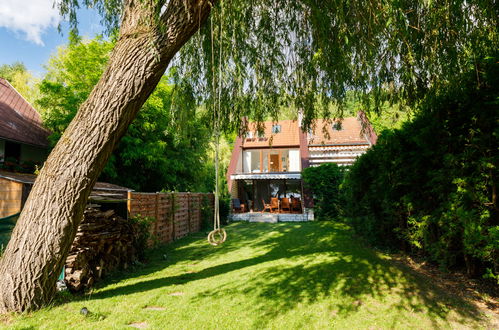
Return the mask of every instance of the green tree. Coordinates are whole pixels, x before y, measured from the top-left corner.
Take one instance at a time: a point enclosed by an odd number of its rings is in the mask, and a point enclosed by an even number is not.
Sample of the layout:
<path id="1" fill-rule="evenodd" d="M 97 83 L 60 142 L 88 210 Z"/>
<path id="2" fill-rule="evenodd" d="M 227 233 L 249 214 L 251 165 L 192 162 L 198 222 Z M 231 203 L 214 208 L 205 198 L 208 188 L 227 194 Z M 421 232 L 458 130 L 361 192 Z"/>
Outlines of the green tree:
<path id="1" fill-rule="evenodd" d="M 70 34 L 68 46 L 59 46 L 56 53 L 49 60 L 46 66 L 47 73 L 39 84 L 40 96 L 36 101 L 42 113 L 42 118 L 46 127 L 52 131 L 50 138 L 53 145 L 58 141 L 69 124 L 73 119 L 80 105 L 86 100 L 102 74 L 107 63 L 114 43 L 105 41 L 99 36 L 91 40 L 83 40 L 76 35 Z"/>
<path id="2" fill-rule="evenodd" d="M 126 186 L 141 191 L 177 190 L 182 191 L 211 191 L 211 185 L 207 185 L 199 179 L 210 168 L 207 163 L 210 134 L 206 111 L 200 111 L 193 102 L 176 102 L 179 106 L 174 109 L 172 103 L 173 97 L 186 97 L 185 93 L 179 95 L 178 89 L 169 83 L 166 75 L 160 81 L 152 94 L 148 99 L 111 156 L 101 175 L 102 180 Z M 53 132 L 50 138 L 54 146 L 75 115 L 78 108 L 88 96 L 100 77 L 107 63 L 114 43 L 100 37 L 90 40 L 83 40 L 73 35 L 68 45 L 59 47 L 57 54 L 51 57 L 47 66 L 47 73 L 40 85 L 41 97 L 36 101 L 43 111 L 44 124 Z M 177 112 L 190 114 L 179 119 Z M 185 110 L 183 106 L 193 107 Z"/>
<path id="3" fill-rule="evenodd" d="M 423 102 L 414 120 L 403 125 L 401 129 L 389 130 L 382 133 L 377 144 L 359 159 L 349 171 L 344 187 L 347 214 L 357 233 L 380 246 L 405 249 L 424 255 L 444 268 L 465 267 L 469 275 L 494 277 L 499 280 L 499 210 L 497 196 L 499 155 L 497 148 L 499 144 L 499 67 L 497 55 L 467 66 L 468 72 L 444 88 L 435 89 Z"/>
<path id="4" fill-rule="evenodd" d="M 12 64 L 6 64 L 0 65 L 0 77 L 4 78 L 29 102 L 33 104 L 35 100 L 38 96 L 38 90 L 36 87 L 37 79 L 28 71 L 23 63 L 19 62 L 16 62 Z"/>
<path id="5" fill-rule="evenodd" d="M 304 115 L 303 126 L 308 126 L 314 118 L 327 118 L 341 113 L 351 93 L 361 98 L 364 109 L 379 112 L 387 111 L 386 107 L 393 104 L 414 105 L 427 93 L 430 87 L 441 86 L 459 77 L 470 58 L 482 58 L 496 49 L 499 42 L 498 25 L 498 8 L 494 1 L 399 1 L 285 0 L 271 5 L 264 1 L 221 1 L 221 9 L 213 13 L 210 24 L 205 25 L 181 50 L 179 60 L 174 63 L 178 68 L 177 74 L 189 77 L 196 95 L 203 97 L 218 89 L 219 67 L 223 83 L 220 93 L 225 128 L 238 130 L 241 117 L 246 116 L 255 121 L 262 121 L 270 117 L 277 120 L 283 107 L 302 111 Z"/>
<path id="6" fill-rule="evenodd" d="M 342 99 L 349 88 L 364 91 L 392 88 L 393 94 L 415 100 L 426 92 L 429 87 L 454 78 L 462 71 L 462 65 L 472 56 L 482 57 L 498 46 L 498 10 L 494 1 L 399 1 L 285 0 L 271 3 L 267 1 L 149 0 L 101 0 L 91 1 L 61 0 L 57 7 L 76 26 L 76 12 L 80 5 L 93 6 L 102 14 L 103 20 L 111 29 L 119 26 L 116 42 L 105 71 L 53 150 L 41 171 L 28 199 L 0 263 L 0 312 L 35 309 L 50 301 L 55 291 L 54 285 L 75 234 L 91 189 L 120 139 L 158 83 L 175 55 L 183 48 L 182 56 L 178 57 L 176 75 L 192 83 L 194 95 L 207 102 L 210 116 L 216 109 L 226 128 L 239 129 L 240 116 L 250 113 L 258 121 L 270 114 L 277 118 L 277 104 L 283 94 L 290 95 L 295 107 L 304 111 L 306 124 L 317 115 L 316 99 Z M 213 8 L 213 15 L 209 25 L 205 23 Z M 198 37 L 186 44 L 199 31 Z"/>

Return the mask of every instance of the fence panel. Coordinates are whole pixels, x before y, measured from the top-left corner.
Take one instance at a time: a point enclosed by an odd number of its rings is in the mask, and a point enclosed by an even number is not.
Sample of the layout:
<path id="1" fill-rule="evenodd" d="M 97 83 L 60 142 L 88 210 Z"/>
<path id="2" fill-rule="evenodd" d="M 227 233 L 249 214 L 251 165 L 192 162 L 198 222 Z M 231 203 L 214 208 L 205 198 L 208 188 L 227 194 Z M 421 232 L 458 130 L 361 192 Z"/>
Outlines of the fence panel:
<path id="1" fill-rule="evenodd" d="M 130 192 L 128 196 L 128 209 L 130 216 L 140 215 L 154 218 L 155 220 L 151 227 L 151 232 L 157 239 L 160 243 L 167 243 L 185 236 L 191 233 L 200 231 L 202 226 L 203 216 L 209 214 L 209 221 L 213 221 L 212 216 L 214 198 L 213 194 L 199 193 L 152 193 Z M 203 207 L 208 209 L 203 211 Z"/>

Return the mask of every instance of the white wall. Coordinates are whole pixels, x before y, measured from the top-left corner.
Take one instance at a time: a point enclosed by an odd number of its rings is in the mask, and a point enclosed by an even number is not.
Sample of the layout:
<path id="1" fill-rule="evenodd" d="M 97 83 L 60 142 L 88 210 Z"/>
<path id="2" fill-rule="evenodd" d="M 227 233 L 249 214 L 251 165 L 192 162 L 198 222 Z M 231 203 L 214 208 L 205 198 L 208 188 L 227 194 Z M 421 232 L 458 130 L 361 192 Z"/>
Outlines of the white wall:
<path id="1" fill-rule="evenodd" d="M 250 173 L 251 171 L 251 152 L 249 151 L 244 151 L 243 154 L 244 162 L 243 167 L 243 171 L 246 173 Z"/>
<path id="2" fill-rule="evenodd" d="M 238 156 L 238 160 L 236 166 L 236 173 L 243 173 L 243 153 L 241 150 Z"/>
<path id="3" fill-rule="evenodd" d="M 290 149 L 289 152 L 289 172 L 299 172 L 300 170 L 300 154 L 299 149 Z"/>

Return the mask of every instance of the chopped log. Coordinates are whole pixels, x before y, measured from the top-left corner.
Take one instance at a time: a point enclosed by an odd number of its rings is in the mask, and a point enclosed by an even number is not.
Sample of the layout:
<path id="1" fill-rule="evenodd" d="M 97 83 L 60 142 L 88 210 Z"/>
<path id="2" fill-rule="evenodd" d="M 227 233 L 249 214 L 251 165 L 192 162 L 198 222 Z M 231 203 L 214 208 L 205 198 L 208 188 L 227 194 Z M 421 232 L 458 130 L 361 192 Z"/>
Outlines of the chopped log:
<path id="1" fill-rule="evenodd" d="M 79 227 L 74 241 L 69 254 L 66 260 L 65 281 L 69 289 L 74 292 L 84 290 L 89 288 L 98 280 L 105 276 L 105 274 L 118 269 L 126 269 L 128 265 L 138 259 L 138 254 L 134 245 L 136 234 L 134 225 L 128 221 L 116 215 L 114 210 L 101 211 L 94 205 L 85 210 L 83 219 Z"/>

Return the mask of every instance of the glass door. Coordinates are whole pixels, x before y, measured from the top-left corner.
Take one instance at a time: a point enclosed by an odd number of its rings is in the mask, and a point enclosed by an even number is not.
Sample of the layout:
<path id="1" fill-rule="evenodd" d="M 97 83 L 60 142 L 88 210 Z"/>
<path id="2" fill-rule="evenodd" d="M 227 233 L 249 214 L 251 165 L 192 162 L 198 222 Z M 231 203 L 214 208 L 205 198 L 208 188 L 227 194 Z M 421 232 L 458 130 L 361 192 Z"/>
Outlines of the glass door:
<path id="1" fill-rule="evenodd" d="M 280 170 L 280 161 L 279 154 L 270 154 L 270 172 L 279 172 Z"/>

